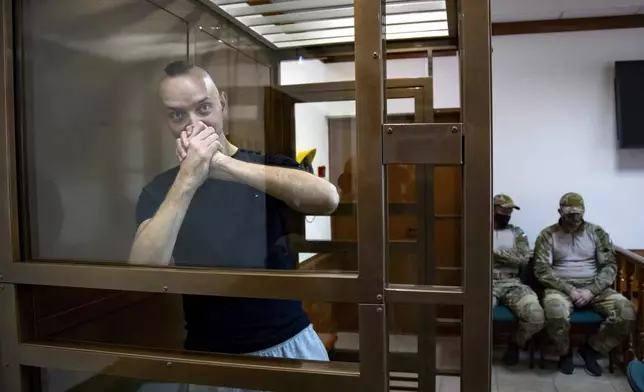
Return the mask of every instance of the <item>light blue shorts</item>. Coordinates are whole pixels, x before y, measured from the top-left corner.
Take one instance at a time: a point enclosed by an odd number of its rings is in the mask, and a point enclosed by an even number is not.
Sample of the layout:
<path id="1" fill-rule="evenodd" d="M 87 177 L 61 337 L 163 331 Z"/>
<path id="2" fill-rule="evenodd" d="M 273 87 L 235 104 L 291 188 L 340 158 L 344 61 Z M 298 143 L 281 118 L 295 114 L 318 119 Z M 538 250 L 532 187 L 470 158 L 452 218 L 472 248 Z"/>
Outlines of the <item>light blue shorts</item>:
<path id="1" fill-rule="evenodd" d="M 311 325 L 292 338 L 274 347 L 247 355 L 252 356 L 282 358 L 327 361 L 329 360 L 326 349 Z M 148 383 L 140 388 L 137 392 L 251 392 L 247 390 L 233 388 L 215 387 L 207 386 Z"/>

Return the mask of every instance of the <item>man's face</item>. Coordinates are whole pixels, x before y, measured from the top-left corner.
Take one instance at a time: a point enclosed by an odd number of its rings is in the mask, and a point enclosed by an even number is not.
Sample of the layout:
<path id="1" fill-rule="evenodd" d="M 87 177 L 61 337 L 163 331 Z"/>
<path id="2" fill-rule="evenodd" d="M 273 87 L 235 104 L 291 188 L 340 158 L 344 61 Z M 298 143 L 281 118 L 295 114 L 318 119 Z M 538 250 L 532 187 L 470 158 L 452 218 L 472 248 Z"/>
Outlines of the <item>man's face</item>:
<path id="1" fill-rule="evenodd" d="M 494 220 L 495 228 L 500 229 L 504 229 L 508 224 L 511 218 L 513 212 L 513 208 L 507 208 L 499 206 L 494 206 Z"/>
<path id="2" fill-rule="evenodd" d="M 580 226 L 583 221 L 583 213 L 571 213 L 567 212 L 560 208 L 559 211 L 560 216 L 563 223 L 566 228 L 571 229 L 576 229 Z"/>
<path id="3" fill-rule="evenodd" d="M 495 214 L 503 215 L 506 216 L 511 217 L 512 214 L 514 210 L 512 209 L 514 208 L 505 208 L 500 206 L 496 206 L 494 210 Z"/>
<path id="4" fill-rule="evenodd" d="M 164 78 L 160 85 L 159 94 L 164 107 L 166 121 L 175 138 L 179 138 L 182 131 L 200 121 L 207 125 L 213 127 L 221 136 L 223 132 L 223 119 L 227 112 L 227 105 L 225 92 L 220 94 L 210 76 L 204 71 L 196 68 L 191 70 L 186 74 Z"/>

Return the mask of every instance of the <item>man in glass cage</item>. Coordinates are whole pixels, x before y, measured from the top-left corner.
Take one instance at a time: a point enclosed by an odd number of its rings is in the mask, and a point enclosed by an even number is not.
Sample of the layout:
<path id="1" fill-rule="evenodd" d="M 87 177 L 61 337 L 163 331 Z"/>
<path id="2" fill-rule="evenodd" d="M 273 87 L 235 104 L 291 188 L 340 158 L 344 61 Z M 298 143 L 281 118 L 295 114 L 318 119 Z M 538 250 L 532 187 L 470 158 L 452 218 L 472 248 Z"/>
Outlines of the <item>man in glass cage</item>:
<path id="1" fill-rule="evenodd" d="M 340 199 L 334 185 L 306 171 L 292 158 L 276 155 L 266 155 L 241 149 L 231 143 L 223 126 L 228 107 L 226 94 L 219 91 L 211 76 L 203 69 L 183 62 L 175 62 L 168 65 L 159 87 L 159 95 L 165 109 L 166 122 L 176 141 L 176 152 L 179 165 L 157 176 L 141 191 L 136 209 L 138 228 L 130 255 L 131 262 L 146 265 L 224 268 L 285 269 L 293 268 L 286 227 L 287 215 L 294 212 L 310 215 L 325 215 L 334 211 Z M 313 329 L 300 301 L 268 299 L 183 295 L 183 303 L 187 334 L 184 348 L 191 350 L 235 354 L 315 360 L 329 360 L 325 348 Z M 228 389 L 208 388 L 207 391 L 223 391 Z"/>

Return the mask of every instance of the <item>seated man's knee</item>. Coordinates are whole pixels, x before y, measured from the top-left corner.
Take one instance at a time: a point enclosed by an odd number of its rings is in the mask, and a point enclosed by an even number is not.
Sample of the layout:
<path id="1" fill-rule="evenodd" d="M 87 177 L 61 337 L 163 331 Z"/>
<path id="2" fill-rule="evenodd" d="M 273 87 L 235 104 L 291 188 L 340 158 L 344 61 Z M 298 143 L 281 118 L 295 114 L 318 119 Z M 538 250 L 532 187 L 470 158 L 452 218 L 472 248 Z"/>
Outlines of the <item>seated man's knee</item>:
<path id="1" fill-rule="evenodd" d="M 519 306 L 521 314 L 521 318 L 527 322 L 531 324 L 542 326 L 545 323 L 544 310 L 540 304 L 537 296 L 533 294 L 531 295 L 527 295 L 519 301 Z"/>
<path id="2" fill-rule="evenodd" d="M 634 322 L 636 318 L 636 312 L 634 306 L 631 301 L 624 297 L 620 295 L 620 298 L 616 299 L 614 305 L 616 315 L 618 319 L 628 322 Z"/>
<path id="3" fill-rule="evenodd" d="M 568 319 L 570 316 L 570 310 L 568 301 L 562 295 L 558 294 L 553 295 L 549 294 L 544 299 L 544 307 L 545 315 L 546 319 L 550 320 L 555 319 Z"/>

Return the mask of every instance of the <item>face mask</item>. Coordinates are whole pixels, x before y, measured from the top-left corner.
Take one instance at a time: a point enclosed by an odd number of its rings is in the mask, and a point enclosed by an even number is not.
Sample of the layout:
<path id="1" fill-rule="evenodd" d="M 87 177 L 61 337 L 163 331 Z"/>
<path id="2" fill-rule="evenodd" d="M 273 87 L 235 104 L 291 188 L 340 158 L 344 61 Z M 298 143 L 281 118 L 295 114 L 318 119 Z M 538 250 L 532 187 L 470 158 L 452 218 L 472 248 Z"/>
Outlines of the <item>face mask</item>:
<path id="1" fill-rule="evenodd" d="M 581 214 L 564 214 L 562 217 L 563 222 L 568 226 L 572 228 L 577 228 L 582 223 L 583 219 L 583 215 Z"/>
<path id="2" fill-rule="evenodd" d="M 494 219 L 495 225 L 496 227 L 501 229 L 506 228 L 512 216 L 500 214 L 494 214 Z"/>

